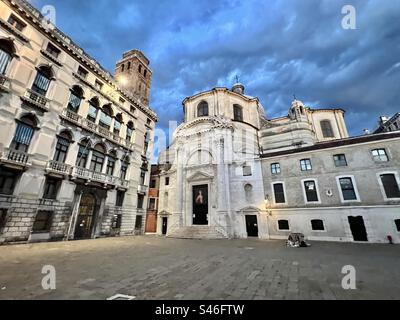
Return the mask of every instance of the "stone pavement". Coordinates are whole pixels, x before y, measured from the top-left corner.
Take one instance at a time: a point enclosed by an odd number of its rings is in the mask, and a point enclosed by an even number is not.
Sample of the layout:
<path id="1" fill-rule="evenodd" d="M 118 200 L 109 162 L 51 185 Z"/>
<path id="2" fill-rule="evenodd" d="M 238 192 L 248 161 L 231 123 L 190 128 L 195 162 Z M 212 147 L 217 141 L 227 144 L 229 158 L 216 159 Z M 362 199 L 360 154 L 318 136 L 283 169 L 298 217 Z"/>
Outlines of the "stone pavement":
<path id="1" fill-rule="evenodd" d="M 382 245 L 312 242 L 311 248 L 286 248 L 283 241 L 262 241 L 257 239 L 241 240 L 190 240 L 168 239 L 152 236 L 113 238 L 83 241 L 49 243 L 0 247 L 0 299 L 105 299 L 116 294 L 134 295 L 138 299 L 322 299 L 400 299 L 400 246 Z M 341 286 L 342 277 L 341 270 L 344 265 L 353 265 L 357 272 L 357 290 L 343 290 Z M 43 265 L 53 265 L 56 269 L 57 288 L 53 291 L 44 291 L 41 286 Z"/>

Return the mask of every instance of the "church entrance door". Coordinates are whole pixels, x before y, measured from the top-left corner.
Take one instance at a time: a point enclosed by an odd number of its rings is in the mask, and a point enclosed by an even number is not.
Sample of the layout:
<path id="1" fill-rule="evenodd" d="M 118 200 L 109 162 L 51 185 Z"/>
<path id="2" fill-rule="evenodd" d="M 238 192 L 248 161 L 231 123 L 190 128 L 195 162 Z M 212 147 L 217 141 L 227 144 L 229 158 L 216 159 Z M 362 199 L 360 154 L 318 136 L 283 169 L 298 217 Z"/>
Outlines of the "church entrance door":
<path id="1" fill-rule="evenodd" d="M 208 185 L 201 185 L 199 186 L 193 186 L 193 225 L 208 225 Z"/>
<path id="2" fill-rule="evenodd" d="M 255 215 L 246 215 L 246 225 L 247 233 L 248 237 L 258 237 L 258 225 L 257 216 Z"/>

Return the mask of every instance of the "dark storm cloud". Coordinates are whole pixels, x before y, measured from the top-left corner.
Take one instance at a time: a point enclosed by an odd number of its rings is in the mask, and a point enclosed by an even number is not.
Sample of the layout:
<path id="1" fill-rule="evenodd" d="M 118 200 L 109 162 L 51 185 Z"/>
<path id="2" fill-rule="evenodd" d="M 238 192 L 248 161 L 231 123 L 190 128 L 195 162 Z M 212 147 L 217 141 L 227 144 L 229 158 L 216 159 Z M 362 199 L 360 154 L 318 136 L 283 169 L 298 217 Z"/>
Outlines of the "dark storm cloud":
<path id="1" fill-rule="evenodd" d="M 200 1 L 178 0 L 174 1 L 72 0 L 37 0 L 32 3 L 38 7 L 49 3 L 56 6 L 58 27 L 66 33 L 111 71 L 123 52 L 133 48 L 140 48 L 149 57 L 154 73 L 151 104 L 160 116 L 160 128 L 168 129 L 168 120 L 182 120 L 181 100 L 199 91 L 217 86 L 231 86 L 236 73 L 245 85 L 247 94 L 259 97 L 269 117 L 286 115 L 294 93 L 307 104 L 313 107 L 340 107 L 347 110 L 347 121 L 351 134 L 361 134 L 364 128 L 373 129 L 380 114 L 390 115 L 399 111 L 400 55 L 400 2 L 387 0 L 333 1 L 329 0 L 281 1 Z M 357 30 L 344 30 L 341 26 L 341 8 L 348 3 L 357 9 Z"/>

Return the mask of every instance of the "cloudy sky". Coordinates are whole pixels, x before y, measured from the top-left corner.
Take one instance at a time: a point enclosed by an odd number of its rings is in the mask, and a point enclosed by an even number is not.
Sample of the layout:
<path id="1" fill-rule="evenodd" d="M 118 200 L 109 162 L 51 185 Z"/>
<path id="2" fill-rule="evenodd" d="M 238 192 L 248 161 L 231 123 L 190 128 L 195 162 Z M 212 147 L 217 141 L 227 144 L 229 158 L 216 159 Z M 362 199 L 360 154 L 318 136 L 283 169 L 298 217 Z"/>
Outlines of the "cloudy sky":
<path id="1" fill-rule="evenodd" d="M 57 26 L 72 38 L 107 69 L 113 73 L 115 63 L 123 52 L 135 48 L 141 49 L 151 61 L 151 67 L 154 72 L 151 105 L 160 117 L 159 128 L 168 128 L 168 120 L 182 120 L 181 100 L 197 92 L 217 86 L 229 87 L 233 84 L 235 75 L 239 75 L 241 82 L 245 84 L 247 94 L 259 97 L 269 118 L 286 115 L 294 94 L 308 105 L 315 108 L 337 107 L 347 109 L 346 117 L 349 130 L 352 135 L 360 135 L 364 128 L 374 129 L 380 115 L 391 115 L 400 110 L 400 1 L 396 0 L 283 0 L 279 1 L 233 0 L 146 0 L 30 0 L 38 8 L 50 3 L 56 7 Z M 349 4 L 356 8 L 356 30 L 346 30 L 342 28 L 342 7 Z"/>

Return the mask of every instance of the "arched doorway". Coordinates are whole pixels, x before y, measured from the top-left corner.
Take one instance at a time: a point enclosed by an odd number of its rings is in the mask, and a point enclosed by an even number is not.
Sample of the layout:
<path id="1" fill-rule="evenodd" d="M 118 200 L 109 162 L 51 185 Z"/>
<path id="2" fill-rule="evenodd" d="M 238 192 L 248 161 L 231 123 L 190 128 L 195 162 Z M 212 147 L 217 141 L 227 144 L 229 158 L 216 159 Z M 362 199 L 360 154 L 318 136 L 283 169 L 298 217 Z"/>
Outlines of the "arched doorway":
<path id="1" fill-rule="evenodd" d="M 96 203 L 96 199 L 94 195 L 89 193 L 87 194 L 83 194 L 81 200 L 79 208 L 79 213 L 77 219 L 75 230 L 74 239 L 90 239 L 91 237 L 95 221 Z"/>

